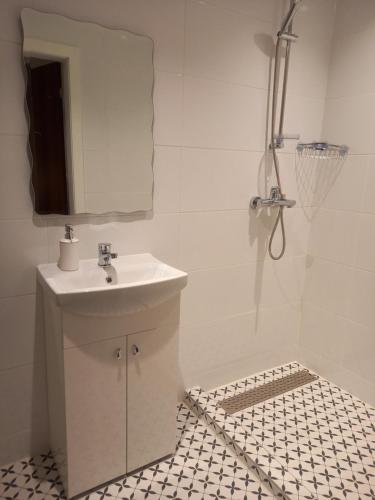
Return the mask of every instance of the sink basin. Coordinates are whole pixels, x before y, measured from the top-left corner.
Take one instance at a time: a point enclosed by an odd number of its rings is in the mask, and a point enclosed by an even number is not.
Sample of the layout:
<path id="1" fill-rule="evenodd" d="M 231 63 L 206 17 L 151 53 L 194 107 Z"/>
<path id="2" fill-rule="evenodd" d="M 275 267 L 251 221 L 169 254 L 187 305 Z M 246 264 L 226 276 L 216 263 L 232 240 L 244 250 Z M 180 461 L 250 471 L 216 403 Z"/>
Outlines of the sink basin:
<path id="1" fill-rule="evenodd" d="M 61 271 L 56 264 L 43 264 L 38 266 L 38 279 L 48 292 L 54 296 L 57 304 L 67 310 L 83 315 L 97 315 L 102 316 L 127 314 L 136 312 L 153 307 L 167 300 L 175 295 L 187 285 L 187 274 L 158 260 L 150 254 L 138 254 L 134 255 L 121 256 L 112 261 L 112 265 L 107 267 L 99 267 L 96 259 L 81 260 L 79 270 L 75 271 Z"/>

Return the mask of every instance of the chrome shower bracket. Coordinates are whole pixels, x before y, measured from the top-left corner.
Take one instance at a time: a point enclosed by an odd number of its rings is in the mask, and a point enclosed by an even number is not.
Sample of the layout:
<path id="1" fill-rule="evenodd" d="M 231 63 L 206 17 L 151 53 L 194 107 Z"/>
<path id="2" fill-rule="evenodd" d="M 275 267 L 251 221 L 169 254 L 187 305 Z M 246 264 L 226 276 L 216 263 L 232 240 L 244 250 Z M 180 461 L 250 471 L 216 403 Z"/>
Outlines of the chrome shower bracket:
<path id="1" fill-rule="evenodd" d="M 298 39 L 298 35 L 292 33 L 280 32 L 277 35 L 280 39 L 291 42 L 295 43 Z"/>
<path id="2" fill-rule="evenodd" d="M 300 140 L 300 135 L 298 134 L 284 134 L 280 135 L 276 135 L 275 140 L 274 147 L 278 149 L 282 149 L 284 146 L 284 141 L 287 140 Z M 274 148 L 273 147 L 271 143 L 270 145 L 270 149 Z"/>

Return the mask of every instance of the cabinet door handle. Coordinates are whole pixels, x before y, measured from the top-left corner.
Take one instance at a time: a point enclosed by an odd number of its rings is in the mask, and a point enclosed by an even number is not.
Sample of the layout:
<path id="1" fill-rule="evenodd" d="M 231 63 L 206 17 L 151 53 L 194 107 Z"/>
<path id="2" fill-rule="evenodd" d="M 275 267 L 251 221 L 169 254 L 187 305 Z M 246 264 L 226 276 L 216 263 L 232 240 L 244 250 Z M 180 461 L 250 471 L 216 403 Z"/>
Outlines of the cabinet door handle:
<path id="1" fill-rule="evenodd" d="M 116 351 L 116 358 L 117 360 L 121 360 L 122 358 L 122 352 L 121 348 L 118 348 Z"/>
<path id="2" fill-rule="evenodd" d="M 131 349 L 133 355 L 135 355 L 139 354 L 140 350 L 138 346 L 134 344 Z"/>

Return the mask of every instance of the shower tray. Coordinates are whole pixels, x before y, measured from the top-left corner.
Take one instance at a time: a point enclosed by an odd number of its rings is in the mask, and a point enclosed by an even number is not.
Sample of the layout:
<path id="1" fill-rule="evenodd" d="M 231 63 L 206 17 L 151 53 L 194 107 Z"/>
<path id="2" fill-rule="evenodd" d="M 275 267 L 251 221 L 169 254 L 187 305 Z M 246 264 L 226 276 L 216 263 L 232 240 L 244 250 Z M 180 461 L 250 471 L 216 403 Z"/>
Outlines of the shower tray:
<path id="1" fill-rule="evenodd" d="M 375 409 L 327 380 L 308 370 L 296 361 L 243 379 L 206 392 L 197 386 L 186 393 L 187 402 L 195 412 L 206 420 L 226 443 L 235 449 L 247 466 L 266 481 L 271 481 L 281 499 L 336 499 L 347 498 L 359 500 L 366 498 L 374 498 L 375 484 Z M 243 401 L 250 394 L 253 405 L 244 404 L 235 413 L 230 405 L 234 400 Z M 306 381 L 297 387 L 293 387 L 292 381 Z M 276 386 L 278 394 L 271 392 Z"/>

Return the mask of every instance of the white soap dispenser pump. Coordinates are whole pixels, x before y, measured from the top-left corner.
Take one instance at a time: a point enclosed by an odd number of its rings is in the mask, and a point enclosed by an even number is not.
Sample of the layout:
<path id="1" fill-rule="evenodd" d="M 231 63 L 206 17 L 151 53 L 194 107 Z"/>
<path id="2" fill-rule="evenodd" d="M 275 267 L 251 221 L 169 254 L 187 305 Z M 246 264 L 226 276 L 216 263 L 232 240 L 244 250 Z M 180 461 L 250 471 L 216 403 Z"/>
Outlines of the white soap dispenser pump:
<path id="1" fill-rule="evenodd" d="M 64 271 L 73 271 L 78 270 L 79 266 L 79 257 L 78 246 L 79 240 L 73 236 L 73 225 L 65 224 L 65 237 L 59 241 L 60 251 L 60 255 L 58 263 L 59 268 Z"/>

